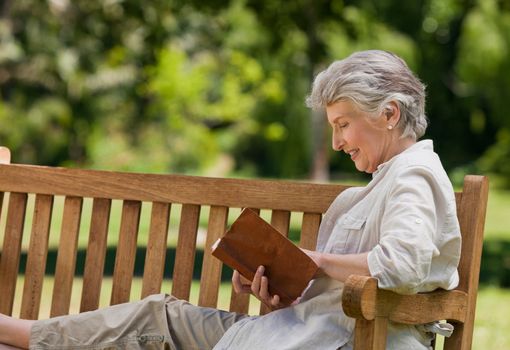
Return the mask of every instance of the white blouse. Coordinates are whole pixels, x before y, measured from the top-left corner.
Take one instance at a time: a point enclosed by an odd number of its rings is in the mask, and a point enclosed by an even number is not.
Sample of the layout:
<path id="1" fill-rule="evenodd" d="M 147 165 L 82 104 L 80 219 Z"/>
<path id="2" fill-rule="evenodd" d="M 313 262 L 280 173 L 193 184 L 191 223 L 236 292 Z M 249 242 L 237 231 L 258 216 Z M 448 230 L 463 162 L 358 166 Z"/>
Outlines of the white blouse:
<path id="1" fill-rule="evenodd" d="M 453 289 L 458 285 L 457 266 L 460 258 L 461 238 L 456 213 L 456 204 L 453 188 L 429 139 L 417 143 L 378 167 L 369 184 L 361 188 L 351 188 L 341 193 L 332 204 L 325 215 L 319 231 L 317 251 L 339 254 L 347 254 L 368 252 L 368 264 L 371 275 L 378 279 L 380 287 L 404 294 L 430 291 L 438 288 Z M 341 298 L 343 283 L 324 276 L 314 280 L 304 293 L 299 304 L 264 315 L 247 318 L 236 323 L 228 330 L 214 349 L 351 349 L 354 320 L 346 316 L 341 309 Z M 389 324 L 387 349 L 429 349 L 431 337 L 420 327 Z"/>

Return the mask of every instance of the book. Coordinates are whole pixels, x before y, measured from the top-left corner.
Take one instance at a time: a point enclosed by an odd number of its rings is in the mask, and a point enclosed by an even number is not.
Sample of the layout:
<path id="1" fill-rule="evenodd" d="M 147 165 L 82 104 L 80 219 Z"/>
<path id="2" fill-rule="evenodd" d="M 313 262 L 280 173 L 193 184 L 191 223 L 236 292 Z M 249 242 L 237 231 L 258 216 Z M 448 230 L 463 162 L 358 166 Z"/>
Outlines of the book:
<path id="1" fill-rule="evenodd" d="M 257 213 L 250 209 L 244 209 L 226 232 L 223 237 L 217 240 L 212 247 L 212 255 L 219 259 L 228 266 L 236 270 L 243 276 L 249 280 L 253 280 L 257 268 L 262 264 L 265 268 L 264 274 L 268 279 L 269 291 L 271 295 L 278 295 L 282 304 L 289 305 L 300 296 L 316 273 L 318 268 L 314 261 L 291 241 L 263 219 Z"/>

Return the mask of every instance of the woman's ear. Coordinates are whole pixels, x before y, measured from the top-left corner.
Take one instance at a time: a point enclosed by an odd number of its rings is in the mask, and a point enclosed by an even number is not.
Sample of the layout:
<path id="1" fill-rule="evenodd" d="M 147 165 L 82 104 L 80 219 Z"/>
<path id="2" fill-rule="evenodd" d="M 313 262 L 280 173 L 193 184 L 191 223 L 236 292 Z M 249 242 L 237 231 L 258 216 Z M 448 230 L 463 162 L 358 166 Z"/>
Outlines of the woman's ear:
<path id="1" fill-rule="evenodd" d="M 391 101 L 386 104 L 386 105 L 383 110 L 383 115 L 387 124 L 388 129 L 392 129 L 396 126 L 400 119 L 400 111 L 399 104 L 395 101 Z"/>

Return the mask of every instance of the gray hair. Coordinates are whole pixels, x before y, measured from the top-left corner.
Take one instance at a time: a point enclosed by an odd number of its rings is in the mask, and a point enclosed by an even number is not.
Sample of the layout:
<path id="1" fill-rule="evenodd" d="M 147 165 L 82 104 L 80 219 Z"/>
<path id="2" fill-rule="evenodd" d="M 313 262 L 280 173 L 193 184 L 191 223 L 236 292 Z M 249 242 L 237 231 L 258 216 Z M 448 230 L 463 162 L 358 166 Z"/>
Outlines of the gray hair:
<path id="1" fill-rule="evenodd" d="M 307 106 L 317 110 L 342 100 L 350 100 L 365 112 L 378 114 L 384 110 L 390 101 L 396 101 L 400 107 L 401 117 L 396 127 L 401 131 L 401 138 L 410 137 L 416 140 L 423 136 L 427 127 L 427 118 L 425 114 L 425 86 L 412 72 L 404 61 L 399 57 L 389 52 L 376 50 L 369 50 L 355 53 L 345 59 L 333 62 L 328 68 L 317 75 L 313 83 L 312 91 L 306 100 Z"/>

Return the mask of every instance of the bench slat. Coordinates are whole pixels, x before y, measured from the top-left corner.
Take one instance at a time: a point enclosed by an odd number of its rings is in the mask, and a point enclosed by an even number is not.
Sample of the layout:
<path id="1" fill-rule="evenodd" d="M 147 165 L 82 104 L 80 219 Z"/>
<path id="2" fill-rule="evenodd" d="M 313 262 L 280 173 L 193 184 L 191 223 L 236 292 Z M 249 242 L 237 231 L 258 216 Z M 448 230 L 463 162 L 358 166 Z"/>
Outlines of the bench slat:
<path id="1" fill-rule="evenodd" d="M 235 312 L 247 314 L 249 310 L 250 294 L 246 293 L 237 294 L 232 287 L 231 292 L 230 306 L 229 310 Z M 242 276 L 241 277 L 242 283 L 248 284 L 250 281 Z M 254 211 L 260 215 L 260 209 L 254 208 L 249 208 Z"/>
<path id="2" fill-rule="evenodd" d="M 123 205 L 120 229 L 115 261 L 113 280 L 112 291 L 110 305 L 120 304 L 129 301 L 137 246 L 137 239 L 140 219 L 141 205 L 141 201 L 124 201 Z"/>
<path id="3" fill-rule="evenodd" d="M 272 212 L 271 219 L 271 225 L 275 227 L 280 233 L 287 237 L 288 237 L 289 232 L 290 216 L 290 211 L 277 210 L 273 210 Z"/>
<path id="4" fill-rule="evenodd" d="M 149 237 L 144 267 L 145 267 L 144 271 L 142 291 L 142 298 L 152 294 L 156 294 L 160 292 L 163 278 L 166 254 L 170 212 L 170 203 L 153 202 L 152 206 L 150 227 L 149 232 Z"/>
<path id="5" fill-rule="evenodd" d="M 76 265 L 77 245 L 81 219 L 83 199 L 78 197 L 66 197 L 64 204 L 63 215 L 59 245 L 55 274 L 55 278 L 50 317 L 65 315 L 69 313 L 70 304 L 74 274 Z"/>
<path id="6" fill-rule="evenodd" d="M 223 235 L 226 229 L 229 208 L 221 206 L 211 206 L 210 210 L 207 236 L 204 250 L 204 254 L 200 286 L 200 291 L 198 304 L 201 306 L 212 307 L 216 307 L 218 298 L 218 294 L 221 276 L 221 269 L 222 265 L 220 261 L 212 256 L 211 251 L 211 247 L 215 241 Z"/>
<path id="7" fill-rule="evenodd" d="M 108 230 L 111 207 L 111 199 L 95 198 L 93 202 L 89 238 L 85 263 L 84 271 L 82 295 L 80 308 L 80 312 L 83 312 L 97 309 L 99 304 L 104 268 L 106 254 Z"/>
<path id="8" fill-rule="evenodd" d="M 323 213 L 340 192 L 349 186 L 326 184 L 314 184 L 286 181 L 252 180 L 198 177 L 179 175 L 167 175 L 132 173 L 19 165 L 0 165 L 0 191 L 13 191 L 31 193 L 40 193 L 84 197 L 135 200 L 150 202 L 156 201 L 174 203 L 181 203 L 235 207 L 239 208 L 243 207 L 287 210 L 299 212 L 308 212 Z"/>
<path id="9" fill-rule="evenodd" d="M 35 199 L 35 203 L 32 229 L 27 260 L 22 302 L 21 305 L 20 317 L 26 319 L 37 319 L 39 311 L 43 283 L 47 257 L 49 233 L 54 196 L 37 194 Z"/>
<path id="10" fill-rule="evenodd" d="M 180 299 L 189 301 L 191 284 L 192 283 L 196 244 L 198 227 L 199 223 L 200 209 L 200 205 L 184 204 L 181 210 L 181 214 L 175 260 L 173 275 L 172 295 Z"/>
<path id="11" fill-rule="evenodd" d="M 288 237 L 289 233 L 290 219 L 290 211 L 278 210 L 273 210 L 271 217 L 271 225 L 279 231 L 284 236 Z M 260 314 L 263 315 L 268 313 L 272 310 L 261 302 L 260 310 Z"/>
<path id="12" fill-rule="evenodd" d="M 27 198 L 29 197 L 24 193 L 10 193 L 6 222 L 3 246 L 0 262 L 0 296 L 0 312 L 8 315 L 12 315 L 13 302 L 21 253 L 21 246 L 26 210 Z"/>
<path id="13" fill-rule="evenodd" d="M 237 294 L 233 288 L 232 286 L 231 292 L 231 296 L 229 310 L 233 312 L 244 313 L 244 314 L 248 313 L 249 310 L 250 294 L 246 293 Z M 243 284 L 247 284 L 251 282 L 250 281 L 242 276 L 241 275 L 241 280 Z"/>
<path id="14" fill-rule="evenodd" d="M 322 214 L 308 213 L 303 213 L 303 217 L 301 231 L 300 241 L 299 246 L 304 249 L 315 250 L 317 238 L 317 234 L 322 218 Z"/>

